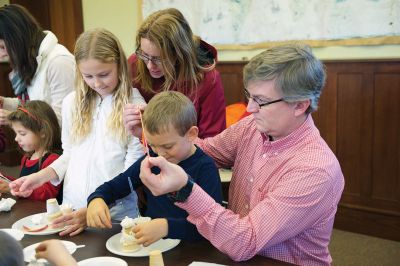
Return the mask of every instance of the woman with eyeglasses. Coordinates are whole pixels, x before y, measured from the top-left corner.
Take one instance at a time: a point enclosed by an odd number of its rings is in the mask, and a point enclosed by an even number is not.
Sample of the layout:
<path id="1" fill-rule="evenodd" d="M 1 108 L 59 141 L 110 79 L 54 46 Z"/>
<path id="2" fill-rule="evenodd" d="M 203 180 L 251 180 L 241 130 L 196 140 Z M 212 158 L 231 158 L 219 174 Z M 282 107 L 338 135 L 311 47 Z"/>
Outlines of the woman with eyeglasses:
<path id="1" fill-rule="evenodd" d="M 11 4 L 0 8 L 0 60 L 5 61 L 9 61 L 12 71 L 9 76 L 14 93 L 18 98 L 9 98 L 0 96 L 0 125 L 8 124 L 7 115 L 12 111 L 16 110 L 19 105 L 23 105 L 28 100 L 42 100 L 48 103 L 52 107 L 56 114 L 59 122 L 61 122 L 61 109 L 62 101 L 69 92 L 73 91 L 75 76 L 75 60 L 71 53 L 63 46 L 59 44 L 56 36 L 51 31 L 44 31 L 33 16 L 24 7 L 15 4 Z"/>
<path id="2" fill-rule="evenodd" d="M 180 11 L 173 8 L 156 11 L 148 17 L 139 28 L 136 38 L 137 51 L 128 59 L 131 68 L 134 87 L 138 88 L 147 102 L 158 92 L 169 90 L 180 91 L 190 98 L 195 105 L 198 116 L 199 137 L 204 138 L 213 136 L 224 130 L 226 126 L 225 104 L 224 91 L 219 73 L 215 68 L 217 57 L 217 52 L 215 48 L 194 35 L 188 23 Z M 139 108 L 133 105 L 126 105 L 124 112 L 124 119 L 125 125 L 130 132 L 137 136 L 141 135 Z"/>

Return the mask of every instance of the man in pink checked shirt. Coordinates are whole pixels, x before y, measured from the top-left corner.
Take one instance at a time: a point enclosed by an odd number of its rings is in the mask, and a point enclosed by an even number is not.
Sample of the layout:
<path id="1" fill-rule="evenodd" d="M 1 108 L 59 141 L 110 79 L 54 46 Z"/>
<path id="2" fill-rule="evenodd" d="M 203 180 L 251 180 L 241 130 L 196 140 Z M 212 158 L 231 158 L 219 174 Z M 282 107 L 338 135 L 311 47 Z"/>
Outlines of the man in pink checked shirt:
<path id="1" fill-rule="evenodd" d="M 243 119 L 216 136 L 202 140 L 198 140 L 197 144 L 217 162 L 218 166 L 226 168 L 232 167 L 233 173 L 229 191 L 229 204 L 227 209 L 219 205 L 198 186 L 192 183 L 190 178 L 179 166 L 168 163 L 163 157 L 149 158 L 143 161 L 141 169 L 141 180 L 156 195 L 172 192 L 177 205 L 189 213 L 188 220 L 197 226 L 199 232 L 217 248 L 231 257 L 234 261 L 242 261 L 260 255 L 300 265 L 330 265 L 332 261 L 328 248 L 337 207 L 344 187 L 344 178 L 339 164 L 335 156 L 320 135 L 313 122 L 311 112 L 316 109 L 325 80 L 325 73 L 323 65 L 312 53 L 310 47 L 299 43 L 271 48 L 253 58 L 244 68 L 244 93 L 249 100 L 247 109 L 252 115 Z M 158 176 L 150 173 L 151 166 L 157 166 L 162 170 Z"/>

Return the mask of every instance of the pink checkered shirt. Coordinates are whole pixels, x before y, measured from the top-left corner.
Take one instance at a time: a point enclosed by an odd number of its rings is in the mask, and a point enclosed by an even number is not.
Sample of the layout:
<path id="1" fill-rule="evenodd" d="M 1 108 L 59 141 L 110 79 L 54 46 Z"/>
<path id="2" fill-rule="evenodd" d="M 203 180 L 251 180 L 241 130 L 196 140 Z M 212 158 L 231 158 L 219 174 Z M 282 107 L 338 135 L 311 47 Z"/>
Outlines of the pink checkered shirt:
<path id="1" fill-rule="evenodd" d="M 310 114 L 306 121 L 287 137 L 274 141 L 270 141 L 256 129 L 252 116 L 245 118 L 215 137 L 197 141 L 198 145 L 215 160 L 220 167 L 233 167 L 233 172 L 229 192 L 229 208 L 225 209 L 208 196 L 199 186 L 195 185 L 191 194 L 185 203 L 176 204 L 189 213 L 188 220 L 197 226 L 199 232 L 221 251 L 227 254 L 234 260 L 238 261 L 250 259 L 257 254 L 279 260 L 302 265 L 329 265 L 332 261 L 328 248 L 336 211 L 344 186 L 344 178 L 336 157 L 321 137 Z"/>

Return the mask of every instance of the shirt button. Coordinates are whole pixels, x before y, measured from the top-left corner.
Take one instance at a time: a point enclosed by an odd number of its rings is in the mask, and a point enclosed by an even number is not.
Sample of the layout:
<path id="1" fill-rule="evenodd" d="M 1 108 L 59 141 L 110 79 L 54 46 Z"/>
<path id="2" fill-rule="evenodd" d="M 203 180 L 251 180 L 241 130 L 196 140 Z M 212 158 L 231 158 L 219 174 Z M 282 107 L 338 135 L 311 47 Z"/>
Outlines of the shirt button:
<path id="1" fill-rule="evenodd" d="M 251 177 L 250 182 L 253 182 L 253 179 Z"/>
<path id="2" fill-rule="evenodd" d="M 248 204 L 246 204 L 245 207 L 247 210 L 249 208 Z"/>
<path id="3" fill-rule="evenodd" d="M 277 156 L 278 154 L 278 152 L 275 152 L 274 155 Z"/>
<path id="4" fill-rule="evenodd" d="M 261 156 L 265 159 L 267 156 L 267 154 L 263 154 L 263 156 Z"/>

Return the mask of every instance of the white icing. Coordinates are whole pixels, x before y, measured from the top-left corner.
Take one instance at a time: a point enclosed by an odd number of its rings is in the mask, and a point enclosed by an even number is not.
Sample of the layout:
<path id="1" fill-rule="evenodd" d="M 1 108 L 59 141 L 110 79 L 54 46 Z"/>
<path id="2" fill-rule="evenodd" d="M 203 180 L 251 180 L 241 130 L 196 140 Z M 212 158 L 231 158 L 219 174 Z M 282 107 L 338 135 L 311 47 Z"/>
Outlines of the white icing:
<path id="1" fill-rule="evenodd" d="M 126 216 L 121 222 L 122 229 L 122 233 L 121 237 L 120 242 L 122 245 L 126 245 L 137 244 L 137 240 L 135 237 L 133 232 L 131 230 L 128 234 L 125 229 L 133 227 L 137 225 L 138 224 L 150 221 L 152 219 L 149 217 L 140 217 L 133 219 Z"/>
<path id="2" fill-rule="evenodd" d="M 134 235 L 127 234 L 123 232 L 120 240 L 120 243 L 130 244 L 131 243 L 136 243 L 136 239 Z"/>
<path id="3" fill-rule="evenodd" d="M 33 216 L 32 216 L 31 220 L 34 225 L 38 225 L 43 224 L 43 220 L 44 216 L 41 214 L 37 214 Z"/>
<path id="4" fill-rule="evenodd" d="M 121 222 L 122 223 L 120 223 L 123 228 L 127 228 L 132 227 L 136 225 L 134 221 L 135 220 L 126 216 Z"/>

